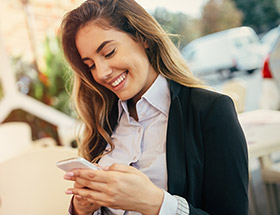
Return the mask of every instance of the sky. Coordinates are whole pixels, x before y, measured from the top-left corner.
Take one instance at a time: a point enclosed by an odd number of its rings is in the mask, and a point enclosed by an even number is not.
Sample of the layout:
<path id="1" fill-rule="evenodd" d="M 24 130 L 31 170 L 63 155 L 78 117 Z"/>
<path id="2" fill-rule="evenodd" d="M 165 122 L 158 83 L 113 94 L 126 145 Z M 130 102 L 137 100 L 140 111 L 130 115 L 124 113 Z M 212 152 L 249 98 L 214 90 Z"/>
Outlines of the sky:
<path id="1" fill-rule="evenodd" d="M 167 9 L 172 12 L 182 12 L 192 17 L 198 17 L 200 16 L 201 8 L 207 1 L 208 0 L 136 0 L 137 2 L 147 10 L 149 11 L 153 11 L 155 8 L 159 7 L 163 7 Z"/>

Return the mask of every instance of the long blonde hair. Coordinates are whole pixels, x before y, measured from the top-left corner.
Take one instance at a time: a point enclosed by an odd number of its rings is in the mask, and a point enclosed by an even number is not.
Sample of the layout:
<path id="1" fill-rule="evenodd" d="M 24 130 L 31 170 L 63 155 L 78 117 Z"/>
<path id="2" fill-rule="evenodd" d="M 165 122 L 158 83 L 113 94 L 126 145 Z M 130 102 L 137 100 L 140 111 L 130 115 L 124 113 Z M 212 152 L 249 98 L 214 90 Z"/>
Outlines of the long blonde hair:
<path id="1" fill-rule="evenodd" d="M 138 41 L 147 43 L 148 47 L 146 52 L 150 62 L 154 69 L 168 79 L 172 80 L 186 86 L 193 87 L 199 87 L 203 86 L 199 79 L 196 78 L 189 70 L 179 51 L 172 42 L 168 36 L 154 18 L 150 15 L 137 3 L 133 0 L 88 0 L 77 8 L 67 13 L 64 18 L 61 27 L 62 47 L 66 58 L 75 73 L 73 93 L 75 100 L 76 108 L 79 115 L 84 123 L 83 133 L 79 148 L 81 155 L 89 160 L 96 160 L 101 157 L 108 142 L 111 146 L 111 151 L 115 148 L 110 137 L 112 131 L 111 127 L 114 127 L 112 118 L 116 119 L 116 113 L 114 109 L 117 99 L 116 95 L 104 87 L 95 82 L 88 68 L 82 61 L 76 46 L 75 40 L 78 30 L 90 22 L 95 22 L 104 26 L 109 24 L 108 28 L 114 28 L 129 34 Z"/>

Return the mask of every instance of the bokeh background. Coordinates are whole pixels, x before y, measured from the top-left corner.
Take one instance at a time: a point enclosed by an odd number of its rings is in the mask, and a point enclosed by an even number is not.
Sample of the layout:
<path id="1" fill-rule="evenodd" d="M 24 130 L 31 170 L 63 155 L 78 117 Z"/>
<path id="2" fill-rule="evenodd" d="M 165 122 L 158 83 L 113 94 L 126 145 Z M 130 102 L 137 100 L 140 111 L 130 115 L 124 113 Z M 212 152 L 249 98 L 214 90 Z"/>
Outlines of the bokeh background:
<path id="1" fill-rule="evenodd" d="M 59 27 L 63 16 L 66 12 L 82 3 L 82 0 L 0 0 L 0 94 L 0 123 L 15 122 L 25 122 L 30 124 L 33 142 L 42 138 L 52 138 L 56 145 L 63 146 L 77 147 L 75 136 L 76 121 L 77 116 L 70 99 L 71 85 L 71 70 L 65 61 L 60 48 Z M 256 32 L 261 46 L 262 39 L 270 30 L 280 25 L 280 0 L 154 0 L 137 0 L 162 26 L 167 32 L 178 36 L 171 37 L 175 45 L 182 51 L 184 47 L 194 40 L 207 35 L 236 27 L 249 26 Z M 237 71 L 233 75 L 227 76 L 216 74 L 201 77 L 205 82 L 217 91 L 222 91 L 225 84 L 235 79 L 241 79 L 246 85 L 246 93 L 244 106 L 241 112 L 245 112 L 259 109 L 260 97 L 262 90 L 263 75 L 261 67 L 250 73 L 243 71 Z M 260 214 L 267 214 L 266 200 L 261 198 L 257 200 L 260 207 Z M 263 195 L 263 187 L 257 184 L 256 194 Z M 255 177 L 260 181 L 259 173 L 254 173 Z M 259 63 L 263 66 L 264 57 Z"/>

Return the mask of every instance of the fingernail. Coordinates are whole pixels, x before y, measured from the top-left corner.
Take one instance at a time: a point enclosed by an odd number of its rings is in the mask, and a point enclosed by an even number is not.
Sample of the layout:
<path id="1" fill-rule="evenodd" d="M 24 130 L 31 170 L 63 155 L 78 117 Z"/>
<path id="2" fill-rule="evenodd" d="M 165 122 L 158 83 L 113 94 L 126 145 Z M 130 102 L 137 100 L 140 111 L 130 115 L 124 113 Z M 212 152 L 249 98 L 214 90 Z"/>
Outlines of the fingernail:
<path id="1" fill-rule="evenodd" d="M 67 171 L 66 176 L 71 176 L 69 177 L 74 176 L 74 173 L 72 172 L 68 172 Z"/>
<path id="2" fill-rule="evenodd" d="M 66 190 L 65 193 L 66 194 L 72 194 L 74 193 L 70 190 Z"/>
<path id="3" fill-rule="evenodd" d="M 83 198 L 79 195 L 75 195 L 77 199 L 81 199 Z"/>

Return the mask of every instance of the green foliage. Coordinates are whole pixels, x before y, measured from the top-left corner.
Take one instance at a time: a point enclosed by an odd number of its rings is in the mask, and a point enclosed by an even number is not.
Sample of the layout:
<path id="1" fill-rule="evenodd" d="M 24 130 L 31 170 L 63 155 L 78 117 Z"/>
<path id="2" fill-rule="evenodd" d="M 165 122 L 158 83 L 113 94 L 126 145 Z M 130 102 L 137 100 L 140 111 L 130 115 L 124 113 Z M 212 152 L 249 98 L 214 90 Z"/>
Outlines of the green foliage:
<path id="1" fill-rule="evenodd" d="M 44 57 L 45 67 L 40 72 L 36 70 L 33 63 L 23 61 L 20 56 L 12 58 L 12 67 L 16 75 L 17 84 L 19 91 L 51 106 L 71 116 L 76 117 L 76 114 L 69 104 L 70 97 L 66 90 L 70 90 L 70 85 L 67 66 L 63 59 L 59 46 L 59 40 L 55 37 L 47 37 L 44 44 Z M 19 109 L 18 109 L 11 112 L 4 122 L 21 121 L 28 123 L 32 129 L 32 138 L 35 140 L 44 137 L 51 137 L 55 139 L 59 146 L 60 142 L 57 131 L 57 126 L 52 124 L 37 117 L 32 114 Z M 1 85 L 0 87 L 0 99 L 2 94 Z"/>
<path id="2" fill-rule="evenodd" d="M 58 37 L 54 36 L 47 36 L 44 45 L 44 52 L 45 66 L 44 73 L 47 77 L 48 81 L 47 80 L 48 89 L 47 93 L 51 100 L 51 105 L 55 108 L 61 111 L 70 115 L 74 115 L 73 110 L 70 105 L 70 96 L 68 92 L 71 90 L 70 76 L 69 71 L 67 64 L 64 60 L 61 50 L 59 46 L 60 43 Z"/>
<path id="3" fill-rule="evenodd" d="M 243 15 L 242 14 L 236 7 L 233 1 L 231 0 L 209 0 L 204 7 L 203 10 L 201 21 L 202 29 L 202 34 L 205 35 L 232 28 L 236 27 L 241 26 L 242 22 Z"/>
<path id="4" fill-rule="evenodd" d="M 261 33 L 266 31 L 276 26 L 280 23 L 280 19 L 279 0 L 234 0 L 234 1 L 239 9 L 243 12 L 244 16 L 243 25 L 251 26 L 251 27 L 255 29 L 257 33 Z"/>
<path id="5" fill-rule="evenodd" d="M 44 45 L 44 61 L 45 65 L 41 72 L 36 71 L 34 65 L 29 62 L 24 62 L 21 57 L 14 57 L 12 60 L 13 69 L 15 70 L 17 82 L 20 91 L 25 94 L 30 96 L 67 114 L 72 116 L 76 116 L 74 111 L 70 104 L 70 96 L 68 92 L 71 90 L 70 77 L 68 72 L 69 70 L 63 58 L 59 45 L 59 41 L 57 37 L 53 37 L 47 36 Z"/>
<path id="6" fill-rule="evenodd" d="M 175 45 L 180 49 L 181 49 L 187 44 L 191 41 L 201 36 L 227 29 L 240 26 L 242 24 L 242 20 L 243 16 L 242 12 L 238 10 L 232 0 L 209 0 L 204 7 L 202 13 L 202 17 L 199 19 L 194 19 L 181 12 L 177 13 L 170 13 L 167 9 L 163 8 L 157 8 L 152 14 L 154 17 L 164 29 L 166 31 L 172 35 L 171 38 Z"/>
<path id="7" fill-rule="evenodd" d="M 20 56 L 16 56 L 11 59 L 12 63 L 11 62 L 12 68 L 15 71 L 17 83 L 18 87 L 21 92 L 34 98 L 41 101 L 43 100 L 44 84 L 39 80 L 37 71 L 35 69 L 33 64 L 32 63 L 23 61 L 21 57 Z"/>
<path id="8" fill-rule="evenodd" d="M 180 12 L 178 13 L 172 13 L 167 10 L 164 8 L 157 8 L 152 14 L 152 15 L 159 23 L 164 29 L 164 30 L 172 35 L 171 38 L 174 44 L 180 49 L 186 45 L 189 42 L 195 38 L 199 37 L 199 32 L 197 30 L 194 26 L 195 20 L 193 20 L 188 16 L 185 14 Z"/>

